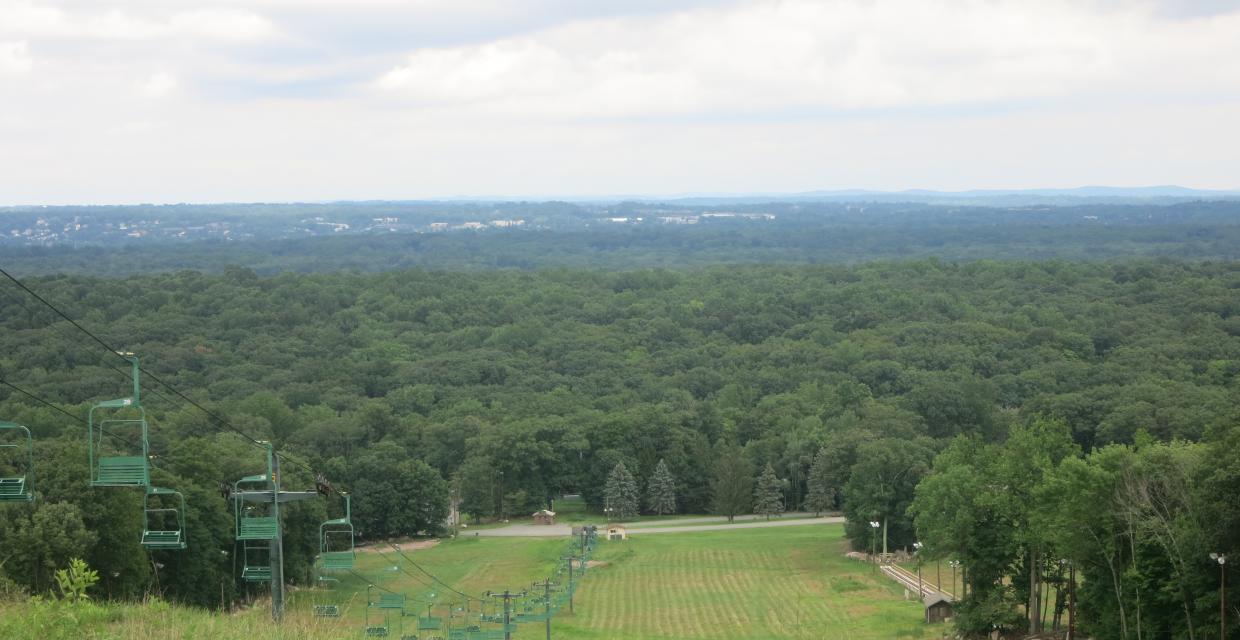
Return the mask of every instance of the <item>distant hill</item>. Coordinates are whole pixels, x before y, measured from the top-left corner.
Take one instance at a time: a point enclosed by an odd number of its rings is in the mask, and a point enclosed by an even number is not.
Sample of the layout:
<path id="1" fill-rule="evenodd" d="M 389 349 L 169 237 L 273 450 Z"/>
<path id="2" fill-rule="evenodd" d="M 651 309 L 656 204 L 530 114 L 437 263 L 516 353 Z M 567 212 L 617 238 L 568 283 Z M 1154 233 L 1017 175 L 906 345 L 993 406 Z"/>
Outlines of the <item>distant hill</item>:
<path id="1" fill-rule="evenodd" d="M 896 191 L 853 190 L 821 190 L 793 193 L 722 194 L 661 198 L 634 197 L 629 199 L 641 201 L 655 201 L 698 206 L 776 202 L 899 202 L 941 204 L 964 206 L 1073 206 L 1088 204 L 1169 204 L 1202 200 L 1240 200 L 1240 190 L 1203 190 L 1170 185 L 1139 187 L 1082 186 L 1078 188 L 946 191 L 915 189 Z"/>

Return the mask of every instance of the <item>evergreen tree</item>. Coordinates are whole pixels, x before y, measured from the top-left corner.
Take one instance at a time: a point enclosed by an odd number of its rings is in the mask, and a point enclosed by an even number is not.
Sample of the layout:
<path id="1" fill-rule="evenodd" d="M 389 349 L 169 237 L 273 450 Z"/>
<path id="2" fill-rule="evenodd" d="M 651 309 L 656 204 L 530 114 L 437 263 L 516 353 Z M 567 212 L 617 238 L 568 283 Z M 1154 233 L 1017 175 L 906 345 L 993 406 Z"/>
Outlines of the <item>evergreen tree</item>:
<path id="1" fill-rule="evenodd" d="M 754 513 L 764 515 L 769 522 L 771 516 L 780 514 L 784 511 L 781 491 L 782 482 L 776 475 L 772 465 L 768 463 L 758 479 L 754 494 Z"/>
<path id="2" fill-rule="evenodd" d="M 604 493 L 606 506 L 612 510 L 608 514 L 608 518 L 623 520 L 631 519 L 637 516 L 640 504 L 640 492 L 636 481 L 623 462 L 619 462 L 610 473 L 606 482 Z"/>
<path id="3" fill-rule="evenodd" d="M 813 512 L 816 516 L 833 508 L 835 500 L 835 489 L 831 485 L 831 471 L 828 460 L 828 455 L 826 451 L 819 451 L 814 460 L 809 472 L 808 485 L 808 493 L 803 508 Z"/>
<path id="4" fill-rule="evenodd" d="M 676 512 L 676 505 L 675 480 L 671 474 L 664 460 L 660 459 L 653 474 L 648 482 L 647 498 L 648 508 L 659 516 Z"/>
<path id="5" fill-rule="evenodd" d="M 752 492 L 753 480 L 751 466 L 738 447 L 721 445 L 716 457 L 714 482 L 712 486 L 715 512 L 727 516 L 730 523 L 737 513 L 749 513 L 753 497 Z"/>

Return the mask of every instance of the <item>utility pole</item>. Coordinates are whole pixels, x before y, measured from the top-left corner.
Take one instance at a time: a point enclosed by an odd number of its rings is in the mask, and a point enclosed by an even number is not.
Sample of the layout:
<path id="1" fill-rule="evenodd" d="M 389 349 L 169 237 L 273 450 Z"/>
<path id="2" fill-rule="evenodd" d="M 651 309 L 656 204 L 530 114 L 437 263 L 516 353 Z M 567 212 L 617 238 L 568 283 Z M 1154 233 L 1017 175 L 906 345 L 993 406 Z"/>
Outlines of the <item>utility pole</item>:
<path id="1" fill-rule="evenodd" d="M 511 640 L 511 601 L 516 598 L 524 597 L 526 592 L 516 593 L 511 593 L 508 589 L 501 593 L 494 593 L 488 591 L 486 595 L 490 597 L 499 598 L 503 600 L 504 611 L 503 616 L 503 622 L 504 640 Z"/>
<path id="2" fill-rule="evenodd" d="M 551 640 L 551 623 L 550 600 L 550 588 L 556 584 L 546 579 L 540 583 L 538 582 L 533 583 L 533 587 L 542 587 L 544 591 L 545 618 L 545 624 L 546 640 Z"/>

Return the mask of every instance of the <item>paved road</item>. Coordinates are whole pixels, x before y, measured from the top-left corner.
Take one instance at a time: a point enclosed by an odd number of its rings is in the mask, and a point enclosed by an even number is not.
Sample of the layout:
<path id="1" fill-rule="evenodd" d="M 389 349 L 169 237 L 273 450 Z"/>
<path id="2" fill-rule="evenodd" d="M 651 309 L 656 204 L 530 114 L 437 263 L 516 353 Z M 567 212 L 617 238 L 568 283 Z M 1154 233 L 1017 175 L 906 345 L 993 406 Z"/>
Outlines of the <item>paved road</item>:
<path id="1" fill-rule="evenodd" d="M 778 527 L 806 525 L 838 524 L 844 522 L 844 517 L 824 517 L 816 518 L 757 520 L 753 520 L 731 524 L 723 523 L 688 526 L 645 527 L 630 531 L 630 535 L 641 535 L 653 533 L 667 533 L 690 532 Z"/>
<path id="2" fill-rule="evenodd" d="M 688 523 L 701 524 L 727 522 L 726 516 L 696 516 L 663 520 L 645 520 L 621 524 L 628 529 L 648 528 L 653 527 L 663 528 L 671 525 Z M 783 514 L 782 519 L 804 519 L 815 518 L 813 514 L 805 512 L 791 512 Z M 765 515 L 748 514 L 735 516 L 734 520 L 738 522 L 754 520 L 765 520 Z"/>
<path id="3" fill-rule="evenodd" d="M 628 527 L 630 535 L 677 533 L 739 529 L 813 525 L 844 523 L 844 517 L 833 516 L 817 518 L 804 517 L 800 518 L 775 518 L 768 522 L 764 519 L 759 520 L 755 517 L 744 517 L 745 521 L 728 524 L 725 518 L 708 517 L 645 523 L 634 527 Z M 481 537 L 561 537 L 571 535 L 571 527 L 567 525 L 549 525 L 516 524 L 505 527 L 472 531 L 461 530 L 461 536 L 477 535 Z M 703 521 L 705 524 L 672 526 L 668 524 L 687 521 Z"/>

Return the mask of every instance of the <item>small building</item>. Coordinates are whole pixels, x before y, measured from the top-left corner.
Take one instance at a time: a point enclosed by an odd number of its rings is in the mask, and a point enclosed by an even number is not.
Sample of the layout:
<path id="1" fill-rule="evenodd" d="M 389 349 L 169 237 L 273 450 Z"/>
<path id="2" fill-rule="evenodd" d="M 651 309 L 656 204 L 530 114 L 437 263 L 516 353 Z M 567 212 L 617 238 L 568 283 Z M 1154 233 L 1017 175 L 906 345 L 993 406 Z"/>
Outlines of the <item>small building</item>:
<path id="1" fill-rule="evenodd" d="M 627 533 L 625 527 L 615 524 L 610 524 L 607 529 L 607 539 L 610 541 L 621 541 L 627 539 Z"/>
<path id="2" fill-rule="evenodd" d="M 555 525 L 555 512 L 545 509 L 533 513 L 534 524 L 539 525 Z"/>
<path id="3" fill-rule="evenodd" d="M 925 609 L 925 618 L 927 623 L 943 622 L 953 617 L 953 605 L 951 597 L 945 594 L 936 592 L 930 592 L 923 598 L 923 602 Z"/>

